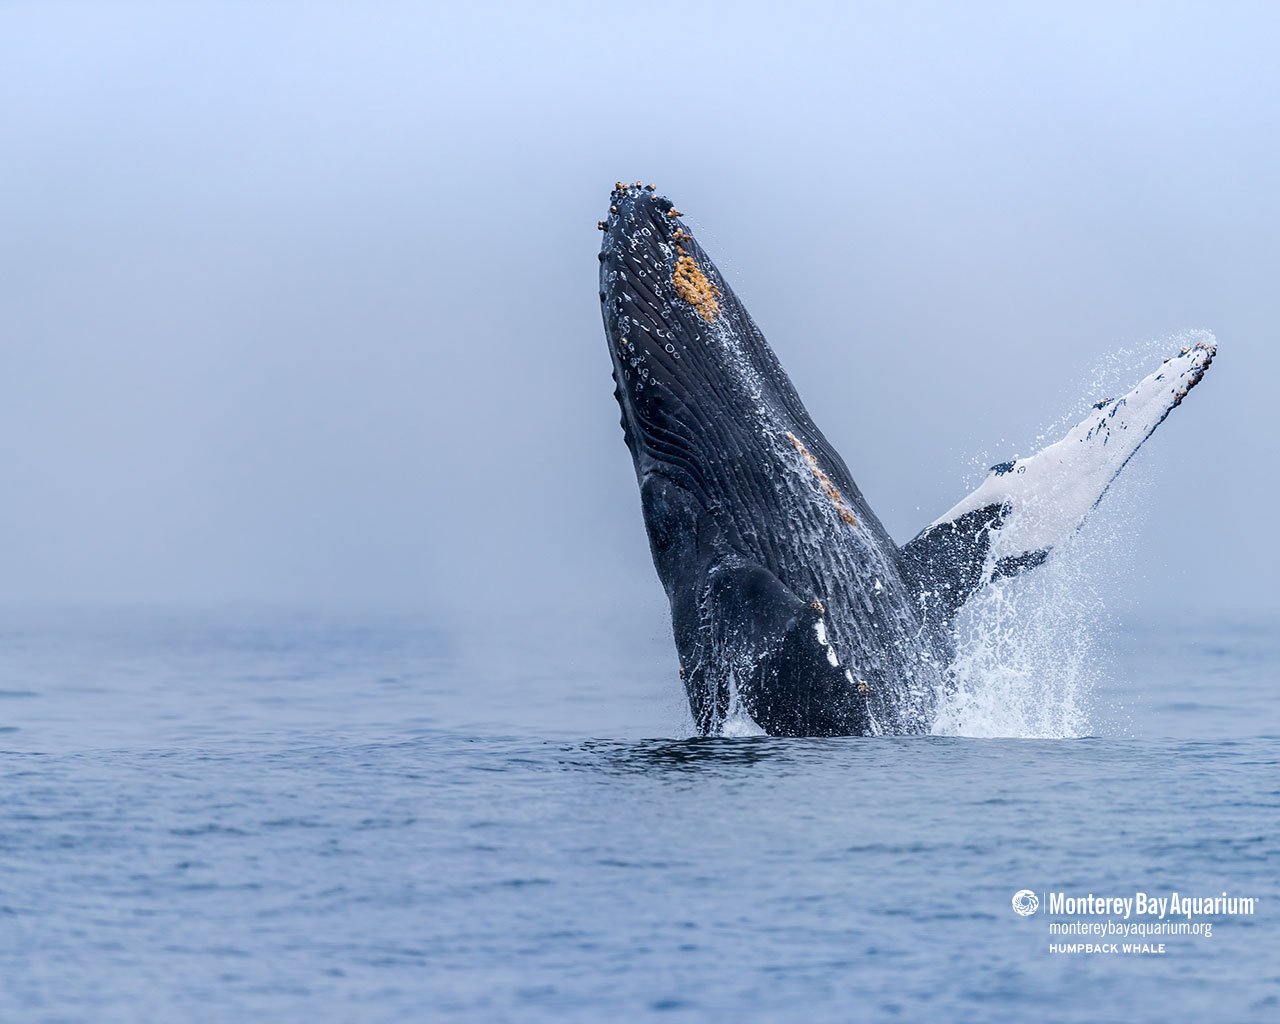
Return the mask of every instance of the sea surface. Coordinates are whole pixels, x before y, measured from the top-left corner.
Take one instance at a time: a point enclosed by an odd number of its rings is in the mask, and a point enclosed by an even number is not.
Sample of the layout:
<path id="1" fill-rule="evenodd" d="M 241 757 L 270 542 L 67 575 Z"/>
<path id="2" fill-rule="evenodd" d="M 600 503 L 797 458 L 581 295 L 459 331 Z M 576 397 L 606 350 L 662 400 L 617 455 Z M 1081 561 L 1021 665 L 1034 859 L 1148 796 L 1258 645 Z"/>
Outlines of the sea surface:
<path id="1" fill-rule="evenodd" d="M 692 738 L 663 628 L 584 612 L 568 631 L 562 615 L 468 624 L 421 615 L 371 616 L 253 610 L 105 612 L 90 610 L 0 614 L 0 1021 L 582 1021 L 1280 1021 L 1280 772 L 1280 630 L 1266 617 L 1122 622 L 1104 642 L 1077 735 L 990 737 L 1018 716 L 984 730 L 962 715 L 949 736 L 807 740 Z M 1038 894 L 1253 896 L 1255 914 L 1211 916 L 1212 936 L 1169 936 L 1164 954 L 1051 953 L 1051 921 L 1105 919 L 1014 914 L 1010 899 L 1022 888 Z M 1053 702 L 1053 690 L 1026 680 L 1035 700 Z"/>

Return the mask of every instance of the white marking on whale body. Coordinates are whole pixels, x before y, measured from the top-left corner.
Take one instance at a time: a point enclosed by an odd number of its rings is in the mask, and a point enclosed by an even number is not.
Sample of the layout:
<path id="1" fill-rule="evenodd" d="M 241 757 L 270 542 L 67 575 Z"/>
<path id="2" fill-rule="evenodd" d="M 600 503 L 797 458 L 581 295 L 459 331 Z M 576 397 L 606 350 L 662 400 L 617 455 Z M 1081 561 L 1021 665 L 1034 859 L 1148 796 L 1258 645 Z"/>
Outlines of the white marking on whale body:
<path id="1" fill-rule="evenodd" d="M 832 667 L 838 667 L 840 663 L 837 655 L 834 649 L 830 644 L 826 632 L 824 620 L 819 619 L 814 626 L 814 630 L 818 641 L 821 646 L 825 648 L 827 660 Z"/>

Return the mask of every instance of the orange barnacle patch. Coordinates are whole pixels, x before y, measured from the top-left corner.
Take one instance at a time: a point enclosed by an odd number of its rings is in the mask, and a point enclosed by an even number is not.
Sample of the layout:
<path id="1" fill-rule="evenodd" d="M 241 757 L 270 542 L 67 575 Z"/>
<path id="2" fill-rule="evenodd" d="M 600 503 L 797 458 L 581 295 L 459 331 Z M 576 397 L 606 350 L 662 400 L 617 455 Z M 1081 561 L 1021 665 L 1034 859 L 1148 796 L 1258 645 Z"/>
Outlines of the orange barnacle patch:
<path id="1" fill-rule="evenodd" d="M 804 460 L 817 480 L 823 493 L 834 505 L 841 519 L 849 525 L 856 526 L 857 521 L 842 495 L 819 465 L 816 458 L 798 437 L 790 432 L 785 435 Z"/>
<path id="2" fill-rule="evenodd" d="M 672 280 L 679 297 L 692 305 L 704 320 L 710 322 L 719 314 L 719 300 L 721 292 L 706 276 L 691 256 L 680 254 L 675 263 Z"/>

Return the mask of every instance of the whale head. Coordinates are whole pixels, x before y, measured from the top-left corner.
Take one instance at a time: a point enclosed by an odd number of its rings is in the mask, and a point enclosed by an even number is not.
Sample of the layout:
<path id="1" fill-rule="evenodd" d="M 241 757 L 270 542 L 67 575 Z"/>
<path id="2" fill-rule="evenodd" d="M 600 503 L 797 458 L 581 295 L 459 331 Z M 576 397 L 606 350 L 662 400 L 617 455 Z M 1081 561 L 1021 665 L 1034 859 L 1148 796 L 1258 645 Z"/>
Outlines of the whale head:
<path id="1" fill-rule="evenodd" d="M 635 464 L 655 564 L 669 593 L 689 590 L 685 576 L 725 543 L 734 544 L 738 516 L 724 514 L 743 505 L 741 491 L 754 491 L 766 441 L 760 436 L 760 410 L 767 406 L 774 381 L 759 372 L 750 343 L 754 329 L 713 263 L 689 232 L 671 201 L 647 187 L 620 185 L 613 191 L 600 256 L 600 298 L 625 439 Z"/>
<path id="2" fill-rule="evenodd" d="M 779 506 L 811 505 L 831 522 L 875 521 L 840 458 L 811 421 L 791 383 L 763 335 L 669 199 L 656 194 L 651 186 L 619 184 L 612 194 L 600 259 L 600 297 L 624 432 L 642 487 L 647 479 L 658 475 L 685 489 L 702 508 L 720 513 L 732 510 L 740 514 L 715 517 L 734 543 L 744 542 L 753 557 L 771 530 L 792 533 L 776 517 Z M 797 468 L 804 486 L 792 494 L 777 494 L 777 482 Z"/>
<path id="3" fill-rule="evenodd" d="M 771 734 L 866 731 L 867 707 L 849 667 L 841 663 L 823 617 L 833 587 L 857 574 L 839 566 L 894 550 L 839 458 L 811 420 L 765 338 L 668 198 L 657 195 L 651 186 L 619 184 L 612 193 L 600 256 L 600 299 L 626 442 L 633 457 L 653 560 L 671 602 L 673 623 L 692 709 L 703 732 L 734 711 L 736 702 Z M 784 719 L 798 707 L 830 709 L 796 724 Z M 895 569 L 886 563 L 878 575 L 889 581 Z"/>

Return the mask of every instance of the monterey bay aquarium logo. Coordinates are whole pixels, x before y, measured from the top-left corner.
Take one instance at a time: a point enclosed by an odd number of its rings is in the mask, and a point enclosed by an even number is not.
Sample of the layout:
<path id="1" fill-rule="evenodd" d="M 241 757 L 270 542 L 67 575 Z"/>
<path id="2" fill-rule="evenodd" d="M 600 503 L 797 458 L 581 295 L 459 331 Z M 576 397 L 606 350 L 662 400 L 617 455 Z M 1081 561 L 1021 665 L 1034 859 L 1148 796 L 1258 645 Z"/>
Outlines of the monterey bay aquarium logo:
<path id="1" fill-rule="evenodd" d="M 1014 894 L 1012 901 L 1013 910 L 1018 914 L 1025 917 L 1035 914 L 1039 906 L 1039 899 L 1032 890 L 1023 889 Z"/>
<path id="2" fill-rule="evenodd" d="M 1023 888 L 1012 896 L 1012 909 L 1019 917 L 1030 918 L 1042 910 L 1044 917 L 1068 920 L 1049 920 L 1050 939 L 1061 936 L 1089 941 L 1051 941 L 1048 948 L 1054 954 L 1116 954 L 1163 955 L 1169 952 L 1168 938 L 1185 937 L 1210 940 L 1215 923 L 1223 923 L 1220 919 L 1255 915 L 1259 901 L 1256 897 L 1233 896 L 1224 891 L 1215 896 L 1190 896 L 1174 891 L 1164 895 L 1153 895 L 1140 891 L 1124 896 L 1070 895 L 1064 892 L 1037 893 Z"/>

